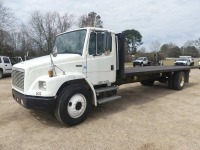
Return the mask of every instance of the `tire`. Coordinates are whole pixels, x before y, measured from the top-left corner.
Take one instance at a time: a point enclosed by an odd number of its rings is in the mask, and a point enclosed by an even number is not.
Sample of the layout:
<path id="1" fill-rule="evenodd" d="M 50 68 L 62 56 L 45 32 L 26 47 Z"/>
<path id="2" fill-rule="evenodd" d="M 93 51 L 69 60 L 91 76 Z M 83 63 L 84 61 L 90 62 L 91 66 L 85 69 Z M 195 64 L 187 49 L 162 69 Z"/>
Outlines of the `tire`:
<path id="1" fill-rule="evenodd" d="M 153 85 L 155 81 L 156 80 L 144 80 L 139 82 L 144 86 L 153 86 Z"/>
<path id="2" fill-rule="evenodd" d="M 144 66 L 143 62 L 139 65 L 143 67 Z"/>
<path id="3" fill-rule="evenodd" d="M 185 80 L 185 73 L 183 72 L 177 72 L 176 74 L 175 72 L 174 79 L 174 89 L 177 90 L 182 90 L 184 86 Z"/>
<path id="4" fill-rule="evenodd" d="M 0 71 L 0 80 L 3 76 L 3 72 L 1 68 Z"/>
<path id="5" fill-rule="evenodd" d="M 174 89 L 174 75 L 172 75 L 168 77 L 168 86 L 170 89 Z"/>
<path id="6" fill-rule="evenodd" d="M 133 67 L 135 67 L 135 64 L 133 62 Z"/>
<path id="7" fill-rule="evenodd" d="M 84 86 L 77 84 L 73 85 L 71 85 L 66 87 L 59 93 L 57 98 L 58 102 L 57 106 L 54 112 L 55 116 L 59 122 L 60 122 L 65 125 L 73 126 L 79 124 L 84 121 L 87 117 L 91 109 L 91 105 L 92 105 L 89 93 L 87 89 Z"/>

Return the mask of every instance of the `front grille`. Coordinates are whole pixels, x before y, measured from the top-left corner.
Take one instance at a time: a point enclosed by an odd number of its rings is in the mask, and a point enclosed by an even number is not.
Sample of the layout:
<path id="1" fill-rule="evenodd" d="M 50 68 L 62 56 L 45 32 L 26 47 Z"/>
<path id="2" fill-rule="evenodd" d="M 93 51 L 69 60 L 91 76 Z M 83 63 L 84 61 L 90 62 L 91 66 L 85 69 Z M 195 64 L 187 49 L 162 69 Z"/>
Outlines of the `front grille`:
<path id="1" fill-rule="evenodd" d="M 16 88 L 22 91 L 24 91 L 24 70 L 20 69 L 21 70 L 17 69 L 13 69 L 12 72 L 12 85 Z"/>
<path id="2" fill-rule="evenodd" d="M 175 63 L 175 65 L 182 66 L 186 65 L 183 63 Z"/>

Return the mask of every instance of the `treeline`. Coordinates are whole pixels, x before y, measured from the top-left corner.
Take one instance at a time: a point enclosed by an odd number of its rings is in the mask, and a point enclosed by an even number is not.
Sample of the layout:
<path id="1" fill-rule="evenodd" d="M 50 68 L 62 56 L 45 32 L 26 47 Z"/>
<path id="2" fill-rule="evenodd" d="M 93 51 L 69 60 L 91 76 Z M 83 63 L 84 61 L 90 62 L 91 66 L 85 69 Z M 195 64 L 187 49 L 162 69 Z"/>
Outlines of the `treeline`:
<path id="1" fill-rule="evenodd" d="M 158 55 L 159 57 L 159 59 L 172 58 L 176 58 L 180 56 L 191 56 L 194 58 L 199 58 L 200 56 L 200 37 L 199 39 L 192 41 L 187 41 L 184 45 L 180 47 L 178 46 L 174 43 L 168 43 L 161 45 L 159 41 L 153 41 L 150 46 L 150 52 L 147 52 L 145 47 L 142 47 L 135 53 L 136 57 L 141 56 L 145 56 L 152 60 L 156 58 L 153 58 Z"/>
<path id="2" fill-rule="evenodd" d="M 57 12 L 49 12 L 43 13 L 39 11 L 36 11 L 31 14 L 26 24 L 22 24 L 16 20 L 15 16 L 10 9 L 5 7 L 2 2 L 0 4 L 0 55 L 4 55 L 12 57 L 19 56 L 23 57 L 26 56 L 31 57 L 35 57 L 49 54 L 52 51 L 55 38 L 57 34 L 67 31 L 73 27 L 79 27 L 94 26 L 102 28 L 103 26 L 103 22 L 100 17 L 97 13 L 93 12 L 76 17 L 72 14 L 66 13 L 62 15 Z M 161 45 L 159 41 L 153 41 L 147 51 L 145 47 L 141 47 L 142 43 L 142 36 L 139 31 L 132 29 L 128 29 L 123 31 L 126 38 L 126 45 L 125 43 L 126 50 L 126 54 L 131 55 L 148 55 L 153 56 L 159 52 L 160 58 L 173 57 L 177 57 L 181 55 L 188 55 L 194 57 L 199 57 L 200 43 L 200 38 L 196 40 L 186 42 L 182 47 L 178 47 L 175 43 L 170 43 Z"/>
<path id="3" fill-rule="evenodd" d="M 23 56 L 35 57 L 49 54 L 52 51 L 55 38 L 57 34 L 67 31 L 73 27 L 79 27 L 94 26 L 95 21 L 97 27 L 103 27 L 103 22 L 101 21 L 101 17 L 94 12 L 91 12 L 87 14 L 84 14 L 76 18 L 73 14 L 66 13 L 63 15 L 61 15 L 57 12 L 49 12 L 43 13 L 39 11 L 36 11 L 31 14 L 29 20 L 27 24 L 21 24 L 17 22 L 13 14 L 9 8 L 4 7 L 2 3 L 0 3 L 0 55 L 4 55 L 12 57 L 18 56 L 25 57 Z"/>

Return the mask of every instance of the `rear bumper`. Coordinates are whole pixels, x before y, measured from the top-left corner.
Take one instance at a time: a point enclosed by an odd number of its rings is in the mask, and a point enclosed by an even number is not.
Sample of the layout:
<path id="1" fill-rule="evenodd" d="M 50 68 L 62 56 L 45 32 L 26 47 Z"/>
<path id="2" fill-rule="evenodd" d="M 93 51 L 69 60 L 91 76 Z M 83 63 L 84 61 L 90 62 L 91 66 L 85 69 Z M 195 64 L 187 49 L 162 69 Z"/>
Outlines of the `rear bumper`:
<path id="1" fill-rule="evenodd" d="M 12 90 L 12 94 L 15 101 L 24 107 L 28 109 L 32 109 L 43 110 L 49 111 L 54 110 L 56 105 L 56 101 L 55 97 L 45 97 L 31 96 L 25 95 L 20 93 L 13 89 Z"/>

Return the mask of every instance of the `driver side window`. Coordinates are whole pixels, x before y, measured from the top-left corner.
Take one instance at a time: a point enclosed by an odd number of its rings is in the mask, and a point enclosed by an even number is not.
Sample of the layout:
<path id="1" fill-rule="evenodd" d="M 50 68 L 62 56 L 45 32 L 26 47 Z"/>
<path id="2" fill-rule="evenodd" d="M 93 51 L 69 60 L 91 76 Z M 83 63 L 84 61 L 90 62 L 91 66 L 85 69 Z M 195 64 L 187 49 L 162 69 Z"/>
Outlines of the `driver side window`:
<path id="1" fill-rule="evenodd" d="M 90 36 L 89 45 L 89 54 L 92 55 L 102 55 L 100 54 L 104 53 L 104 32 L 91 32 Z M 112 42 L 112 38 L 110 36 L 110 42 Z M 110 50 L 111 52 L 111 47 Z"/>
<path id="2" fill-rule="evenodd" d="M 89 53 L 90 55 L 94 55 L 96 52 L 96 33 L 95 32 L 91 32 L 90 36 L 89 45 Z"/>

